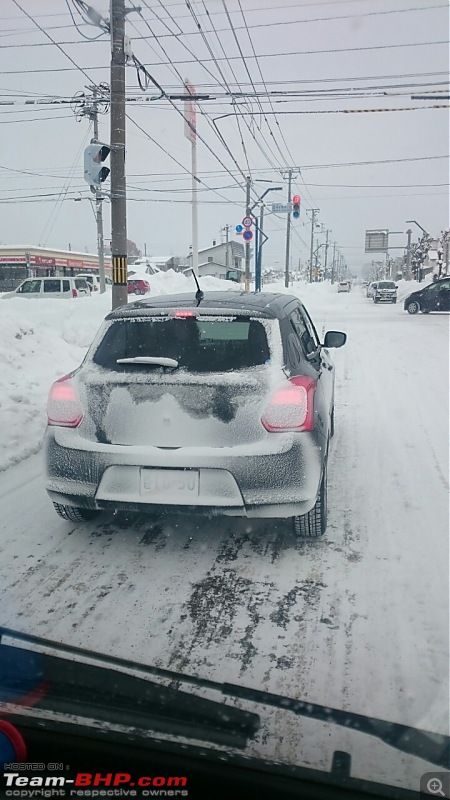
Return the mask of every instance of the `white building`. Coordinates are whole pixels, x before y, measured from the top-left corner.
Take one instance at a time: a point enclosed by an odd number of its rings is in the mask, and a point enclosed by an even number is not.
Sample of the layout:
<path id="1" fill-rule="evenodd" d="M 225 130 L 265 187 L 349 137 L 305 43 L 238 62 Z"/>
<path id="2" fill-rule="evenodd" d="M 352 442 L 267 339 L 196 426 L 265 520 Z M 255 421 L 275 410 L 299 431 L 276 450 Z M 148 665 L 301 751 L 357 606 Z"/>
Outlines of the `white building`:
<path id="1" fill-rule="evenodd" d="M 200 250 L 198 255 L 199 261 L 198 271 L 200 276 L 214 276 L 222 279 L 226 279 L 227 270 L 239 272 L 244 272 L 243 261 L 245 254 L 244 246 L 241 242 L 230 241 L 227 243 L 213 244 L 212 246 Z M 187 264 L 192 268 L 192 253 L 187 258 Z"/>

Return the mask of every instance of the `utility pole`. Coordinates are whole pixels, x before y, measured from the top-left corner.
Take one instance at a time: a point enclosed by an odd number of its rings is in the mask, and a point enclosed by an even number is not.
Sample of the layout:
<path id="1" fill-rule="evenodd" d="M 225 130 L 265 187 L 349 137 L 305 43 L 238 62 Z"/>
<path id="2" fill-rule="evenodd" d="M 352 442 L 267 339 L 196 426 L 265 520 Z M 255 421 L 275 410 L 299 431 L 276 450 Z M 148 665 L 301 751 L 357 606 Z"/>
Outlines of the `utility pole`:
<path id="1" fill-rule="evenodd" d="M 75 112 L 78 118 L 85 115 L 93 124 L 93 138 L 90 144 L 99 143 L 99 130 L 98 126 L 99 104 L 104 104 L 106 113 L 105 89 L 107 89 L 109 95 L 109 88 L 104 83 L 99 86 L 95 85 L 85 87 L 92 91 L 92 97 L 86 97 L 83 95 L 83 107 Z M 105 293 L 104 242 L 102 204 L 104 198 L 100 186 L 96 184 L 91 185 L 91 190 L 94 194 L 95 198 L 95 208 L 94 215 L 96 220 L 97 232 L 97 244 L 98 262 L 100 286 L 100 293 Z M 71 244 L 69 244 L 69 250 L 71 250 Z"/>
<path id="2" fill-rule="evenodd" d="M 336 242 L 334 242 L 333 245 L 333 256 L 332 265 L 331 278 L 331 282 L 332 286 L 334 284 L 335 276 L 335 268 L 336 248 Z"/>
<path id="3" fill-rule="evenodd" d="M 257 291 L 261 291 L 262 287 L 262 258 L 263 250 L 262 252 L 263 240 L 264 212 L 264 203 L 261 203 L 260 209 L 259 232 L 259 252 L 258 256 L 259 276 L 259 284 L 257 288 L 256 286 Z"/>
<path id="4" fill-rule="evenodd" d="M 330 230 L 328 228 L 326 231 L 325 257 L 324 258 L 324 272 L 325 278 L 327 275 L 327 257 L 329 244 L 328 243 Z"/>
<path id="5" fill-rule="evenodd" d="M 251 276 L 250 267 L 250 243 L 246 240 L 245 247 L 245 291 L 250 291 Z M 251 177 L 247 175 L 246 182 L 246 216 L 251 216 Z"/>
<path id="6" fill-rule="evenodd" d="M 100 188 L 96 187 L 95 192 L 96 219 L 97 229 L 97 244 L 100 286 L 100 293 L 104 293 L 106 289 L 105 282 L 104 244 L 103 225 L 102 203 L 103 199 Z M 98 119 L 97 98 L 98 94 L 96 85 L 93 88 L 93 107 L 91 117 L 93 121 L 93 130 L 95 142 L 99 140 Z"/>
<path id="7" fill-rule="evenodd" d="M 285 264 L 285 288 L 289 288 L 289 278 L 290 256 L 290 237 L 291 219 L 291 215 L 290 210 L 287 215 L 286 232 L 286 241 Z M 293 171 L 294 170 L 290 169 L 288 171 L 288 194 L 287 199 L 288 205 L 291 201 L 292 177 Z"/>
<path id="8" fill-rule="evenodd" d="M 128 273 L 127 254 L 126 184 L 125 179 L 125 52 L 125 0 L 111 0 L 111 81 L 111 117 L 110 121 L 111 127 L 110 141 L 111 153 L 111 252 L 113 284 L 112 289 L 112 309 L 127 304 L 128 295 L 127 288 Z"/>
<path id="9" fill-rule="evenodd" d="M 316 214 L 320 212 L 320 209 L 310 209 L 312 215 L 311 220 L 311 230 L 310 253 L 310 261 L 309 278 L 309 282 L 312 283 L 313 281 L 313 260 L 314 238 L 314 233 Z"/>
<path id="10" fill-rule="evenodd" d="M 413 230 L 409 229 L 406 231 L 407 235 L 407 245 L 406 264 L 407 280 L 410 280 L 411 276 L 411 262 L 412 252 L 411 243 L 412 231 Z"/>
<path id="11" fill-rule="evenodd" d="M 228 274 L 229 266 L 229 231 L 230 227 L 227 223 L 222 230 L 225 231 L 225 238 L 226 250 L 225 255 L 226 267 L 226 271 Z"/>

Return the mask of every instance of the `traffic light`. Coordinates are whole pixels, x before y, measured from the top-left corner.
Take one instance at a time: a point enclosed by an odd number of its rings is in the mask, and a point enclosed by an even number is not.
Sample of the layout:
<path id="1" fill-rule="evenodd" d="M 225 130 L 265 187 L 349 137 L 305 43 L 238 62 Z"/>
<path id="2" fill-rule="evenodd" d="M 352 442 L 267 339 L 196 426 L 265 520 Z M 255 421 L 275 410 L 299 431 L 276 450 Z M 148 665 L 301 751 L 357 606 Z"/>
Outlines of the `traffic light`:
<path id="1" fill-rule="evenodd" d="M 101 166 L 102 162 L 110 155 L 110 146 L 100 143 L 92 143 L 85 149 L 84 156 L 84 180 L 91 186 L 98 187 L 106 180 L 111 170 L 105 166 Z"/>
<path id="2" fill-rule="evenodd" d="M 296 194 L 293 198 L 293 217 L 297 219 L 300 215 L 300 196 Z"/>

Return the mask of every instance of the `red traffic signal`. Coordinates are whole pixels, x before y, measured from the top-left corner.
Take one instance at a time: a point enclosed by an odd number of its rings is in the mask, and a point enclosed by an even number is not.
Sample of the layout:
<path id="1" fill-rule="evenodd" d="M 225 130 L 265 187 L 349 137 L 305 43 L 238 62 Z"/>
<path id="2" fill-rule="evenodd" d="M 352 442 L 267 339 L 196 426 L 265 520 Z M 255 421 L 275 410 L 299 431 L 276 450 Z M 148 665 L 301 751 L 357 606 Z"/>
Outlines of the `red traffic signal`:
<path id="1" fill-rule="evenodd" d="M 293 217 L 297 219 L 300 215 L 300 199 L 301 199 L 299 195 L 295 195 L 292 200 L 293 206 Z"/>

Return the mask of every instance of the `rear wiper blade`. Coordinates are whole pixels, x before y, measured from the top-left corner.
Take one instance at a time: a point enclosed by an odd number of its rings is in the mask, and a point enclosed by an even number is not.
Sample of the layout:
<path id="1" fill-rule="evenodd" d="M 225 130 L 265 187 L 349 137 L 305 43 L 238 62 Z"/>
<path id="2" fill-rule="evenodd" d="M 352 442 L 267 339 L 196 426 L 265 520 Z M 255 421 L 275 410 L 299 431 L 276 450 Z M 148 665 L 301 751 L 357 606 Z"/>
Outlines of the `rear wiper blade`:
<path id="1" fill-rule="evenodd" d="M 415 756 L 447 770 L 450 758 L 450 737 L 444 734 L 439 734 L 361 714 L 345 711 L 260 690 L 229 683 L 222 683 L 161 668 L 137 664 L 133 661 L 103 654 L 70 645 L 62 644 L 28 634 L 21 633 L 0 626 L 0 655 L 4 646 L 1 642 L 1 637 L 6 636 L 82 657 L 127 669 L 131 669 L 142 674 L 171 679 L 177 684 L 186 683 L 219 692 L 224 696 L 240 699 L 288 711 L 299 717 L 305 717 L 340 726 L 373 736 L 399 751 Z M 232 712 L 238 710 L 209 701 L 204 701 L 219 707 L 225 718 Z M 138 681 L 140 679 L 127 675 L 129 681 Z M 195 696 L 193 700 L 201 700 Z M 158 689 L 165 688 L 158 685 Z M 257 728 L 253 727 L 254 734 Z"/>
<path id="2" fill-rule="evenodd" d="M 178 368 L 178 361 L 174 359 L 166 357 L 161 357 L 139 356 L 140 357 L 121 358 L 116 361 L 117 364 L 145 364 L 162 366 L 174 368 Z"/>

